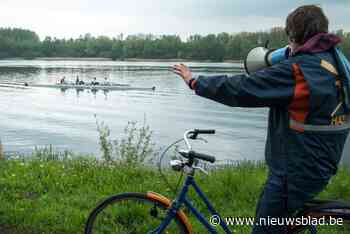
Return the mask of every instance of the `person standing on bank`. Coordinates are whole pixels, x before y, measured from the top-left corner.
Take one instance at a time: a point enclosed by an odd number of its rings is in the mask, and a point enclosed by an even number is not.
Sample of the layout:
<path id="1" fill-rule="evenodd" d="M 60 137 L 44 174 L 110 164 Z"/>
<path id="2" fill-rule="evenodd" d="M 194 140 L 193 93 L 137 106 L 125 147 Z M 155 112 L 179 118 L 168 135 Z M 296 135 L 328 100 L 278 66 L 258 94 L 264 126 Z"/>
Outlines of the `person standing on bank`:
<path id="1" fill-rule="evenodd" d="M 298 8 L 289 14 L 286 21 L 286 30 L 289 40 L 290 53 L 289 58 L 275 65 L 258 71 L 250 75 L 222 76 L 199 76 L 195 78 L 187 67 L 183 64 L 175 65 L 172 70 L 181 77 L 197 95 L 234 107 L 270 107 L 265 155 L 269 171 L 268 178 L 261 195 L 256 210 L 256 219 L 272 217 L 279 218 L 290 217 L 308 201 L 313 198 L 326 187 L 331 177 L 336 173 L 346 139 L 349 132 L 349 113 L 343 103 L 339 80 L 339 70 L 335 58 L 335 46 L 340 42 L 340 38 L 328 32 L 328 20 L 321 8 L 314 5 L 306 5 Z M 253 226 L 253 233 L 286 233 L 288 228 L 284 226 Z"/>

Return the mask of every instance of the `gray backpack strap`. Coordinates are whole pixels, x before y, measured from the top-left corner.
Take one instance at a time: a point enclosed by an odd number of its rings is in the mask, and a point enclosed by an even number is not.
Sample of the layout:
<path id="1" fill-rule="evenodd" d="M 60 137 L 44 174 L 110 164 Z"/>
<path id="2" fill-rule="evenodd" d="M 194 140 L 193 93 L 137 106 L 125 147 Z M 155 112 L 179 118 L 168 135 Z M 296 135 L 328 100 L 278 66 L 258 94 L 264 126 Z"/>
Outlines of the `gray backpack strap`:
<path id="1" fill-rule="evenodd" d="M 348 116 L 340 117 L 338 123 L 334 123 L 331 125 L 318 125 L 304 124 L 300 122 L 294 120 L 290 118 L 289 124 L 290 126 L 290 128 L 300 131 L 305 132 L 303 131 L 322 132 L 328 132 L 345 130 L 350 129 L 350 115 L 346 115 Z"/>

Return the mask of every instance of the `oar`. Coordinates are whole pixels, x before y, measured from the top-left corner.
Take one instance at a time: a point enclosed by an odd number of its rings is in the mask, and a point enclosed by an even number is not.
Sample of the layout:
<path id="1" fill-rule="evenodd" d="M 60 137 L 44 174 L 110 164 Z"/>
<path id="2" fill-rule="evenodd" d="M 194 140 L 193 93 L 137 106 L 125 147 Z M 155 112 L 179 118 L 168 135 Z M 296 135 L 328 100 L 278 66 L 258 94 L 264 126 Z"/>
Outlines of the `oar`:
<path id="1" fill-rule="evenodd" d="M 24 89 L 29 89 L 26 87 L 24 87 L 23 83 L 22 85 L 18 85 L 4 84 L 0 84 L 0 87 L 9 88 Z"/>

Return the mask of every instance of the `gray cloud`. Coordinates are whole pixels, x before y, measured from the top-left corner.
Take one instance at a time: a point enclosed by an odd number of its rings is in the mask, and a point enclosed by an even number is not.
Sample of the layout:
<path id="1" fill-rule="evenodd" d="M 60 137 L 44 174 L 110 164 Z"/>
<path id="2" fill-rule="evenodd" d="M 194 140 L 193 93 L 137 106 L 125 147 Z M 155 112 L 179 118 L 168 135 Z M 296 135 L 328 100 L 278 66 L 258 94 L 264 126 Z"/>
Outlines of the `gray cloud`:
<path id="1" fill-rule="evenodd" d="M 89 32 L 95 35 L 102 35 L 115 36 L 120 33 L 132 34 L 141 33 L 168 34 L 178 34 L 184 37 L 197 33 L 202 34 L 224 32 L 255 31 L 268 29 L 274 26 L 283 26 L 287 14 L 293 9 L 304 4 L 320 4 L 330 19 L 332 29 L 342 28 L 350 32 L 350 22 L 347 17 L 350 10 L 350 0 L 333 1 L 329 0 L 321 0 L 317 1 L 305 0 L 288 1 L 276 0 L 253 1 L 245 0 L 179 0 L 175 1 L 157 0 L 150 0 L 146 1 L 134 0 L 123 1 L 119 0 L 62 0 L 58 1 L 36 0 L 31 1 L 9 0 L 2 0 L 0 19 L 0 27 L 19 27 L 33 29 L 42 37 L 49 35 L 59 37 L 77 37 L 82 34 Z"/>

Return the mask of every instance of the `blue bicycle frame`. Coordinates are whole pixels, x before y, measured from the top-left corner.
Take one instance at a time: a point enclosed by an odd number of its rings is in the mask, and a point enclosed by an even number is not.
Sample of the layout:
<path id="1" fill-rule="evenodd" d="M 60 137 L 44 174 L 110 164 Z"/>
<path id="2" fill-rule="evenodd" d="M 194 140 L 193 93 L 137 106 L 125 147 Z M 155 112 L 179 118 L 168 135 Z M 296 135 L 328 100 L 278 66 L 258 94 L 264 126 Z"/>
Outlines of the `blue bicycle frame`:
<path id="1" fill-rule="evenodd" d="M 218 234 L 214 226 L 208 222 L 207 218 L 202 215 L 192 204 L 187 198 L 187 194 L 190 186 L 192 186 L 199 197 L 203 200 L 211 214 L 211 217 L 215 216 L 215 219 L 219 221 L 217 224 L 220 225 L 223 230 L 228 234 L 232 234 L 227 225 L 225 221 L 223 221 L 221 217 L 211 204 L 208 199 L 196 183 L 194 179 L 193 175 L 188 175 L 186 179 L 185 183 L 178 197 L 172 204 L 167 213 L 167 215 L 158 228 L 154 231 L 149 232 L 149 234 L 161 234 L 166 228 L 172 220 L 176 215 L 177 211 L 181 208 L 182 205 L 185 205 L 206 228 L 211 234 Z"/>
<path id="2" fill-rule="evenodd" d="M 182 205 L 185 205 L 206 228 L 210 234 L 217 234 L 216 228 L 219 224 L 223 230 L 224 230 L 226 234 L 232 234 L 228 227 L 226 223 L 221 217 L 220 215 L 215 209 L 195 181 L 193 175 L 188 175 L 186 179 L 185 183 L 178 197 L 172 204 L 167 213 L 166 217 L 157 229 L 147 233 L 150 234 L 161 234 L 166 228 L 172 220 L 176 215 L 178 210 L 180 209 Z M 187 198 L 187 194 L 190 186 L 192 186 L 199 197 L 203 200 L 211 214 L 211 217 L 215 216 L 215 217 L 219 222 L 214 225 L 208 222 L 207 218 L 202 215 L 192 204 Z M 317 234 L 316 226 L 310 226 L 310 230 L 311 234 Z"/>
<path id="3" fill-rule="evenodd" d="M 203 224 L 210 234 L 217 234 L 216 227 L 220 225 L 223 231 L 227 234 L 232 234 L 232 232 L 230 231 L 226 222 L 214 208 L 208 199 L 197 184 L 194 179 L 195 169 L 202 169 L 198 167 L 193 167 L 194 161 L 195 158 L 214 163 L 215 157 L 209 155 L 201 154 L 197 153 L 193 151 L 189 141 L 189 138 L 193 140 L 197 139 L 198 134 L 214 134 L 216 130 L 203 130 L 195 129 L 186 131 L 184 135 L 184 140 L 186 144 L 189 151 L 178 151 L 183 157 L 188 159 L 188 162 L 186 164 L 182 161 L 176 160 L 172 166 L 175 171 L 179 171 L 184 169 L 184 166 L 188 166 L 189 171 L 186 171 L 187 176 L 184 185 L 181 190 L 179 195 L 171 205 L 168 210 L 165 219 L 161 223 L 157 229 L 148 232 L 148 234 L 162 234 L 173 219 L 176 217 L 177 213 L 183 205 L 189 209 L 200 222 L 202 224 Z M 187 197 L 188 192 L 190 187 L 193 187 L 196 193 L 201 199 L 205 204 L 211 215 L 210 220 L 209 220 L 194 207 L 191 202 Z M 316 226 L 310 226 L 310 230 L 312 234 L 317 234 Z M 170 147 L 179 142 L 181 141 L 177 141 L 170 146 Z M 169 149 L 169 146 L 162 155 Z"/>

